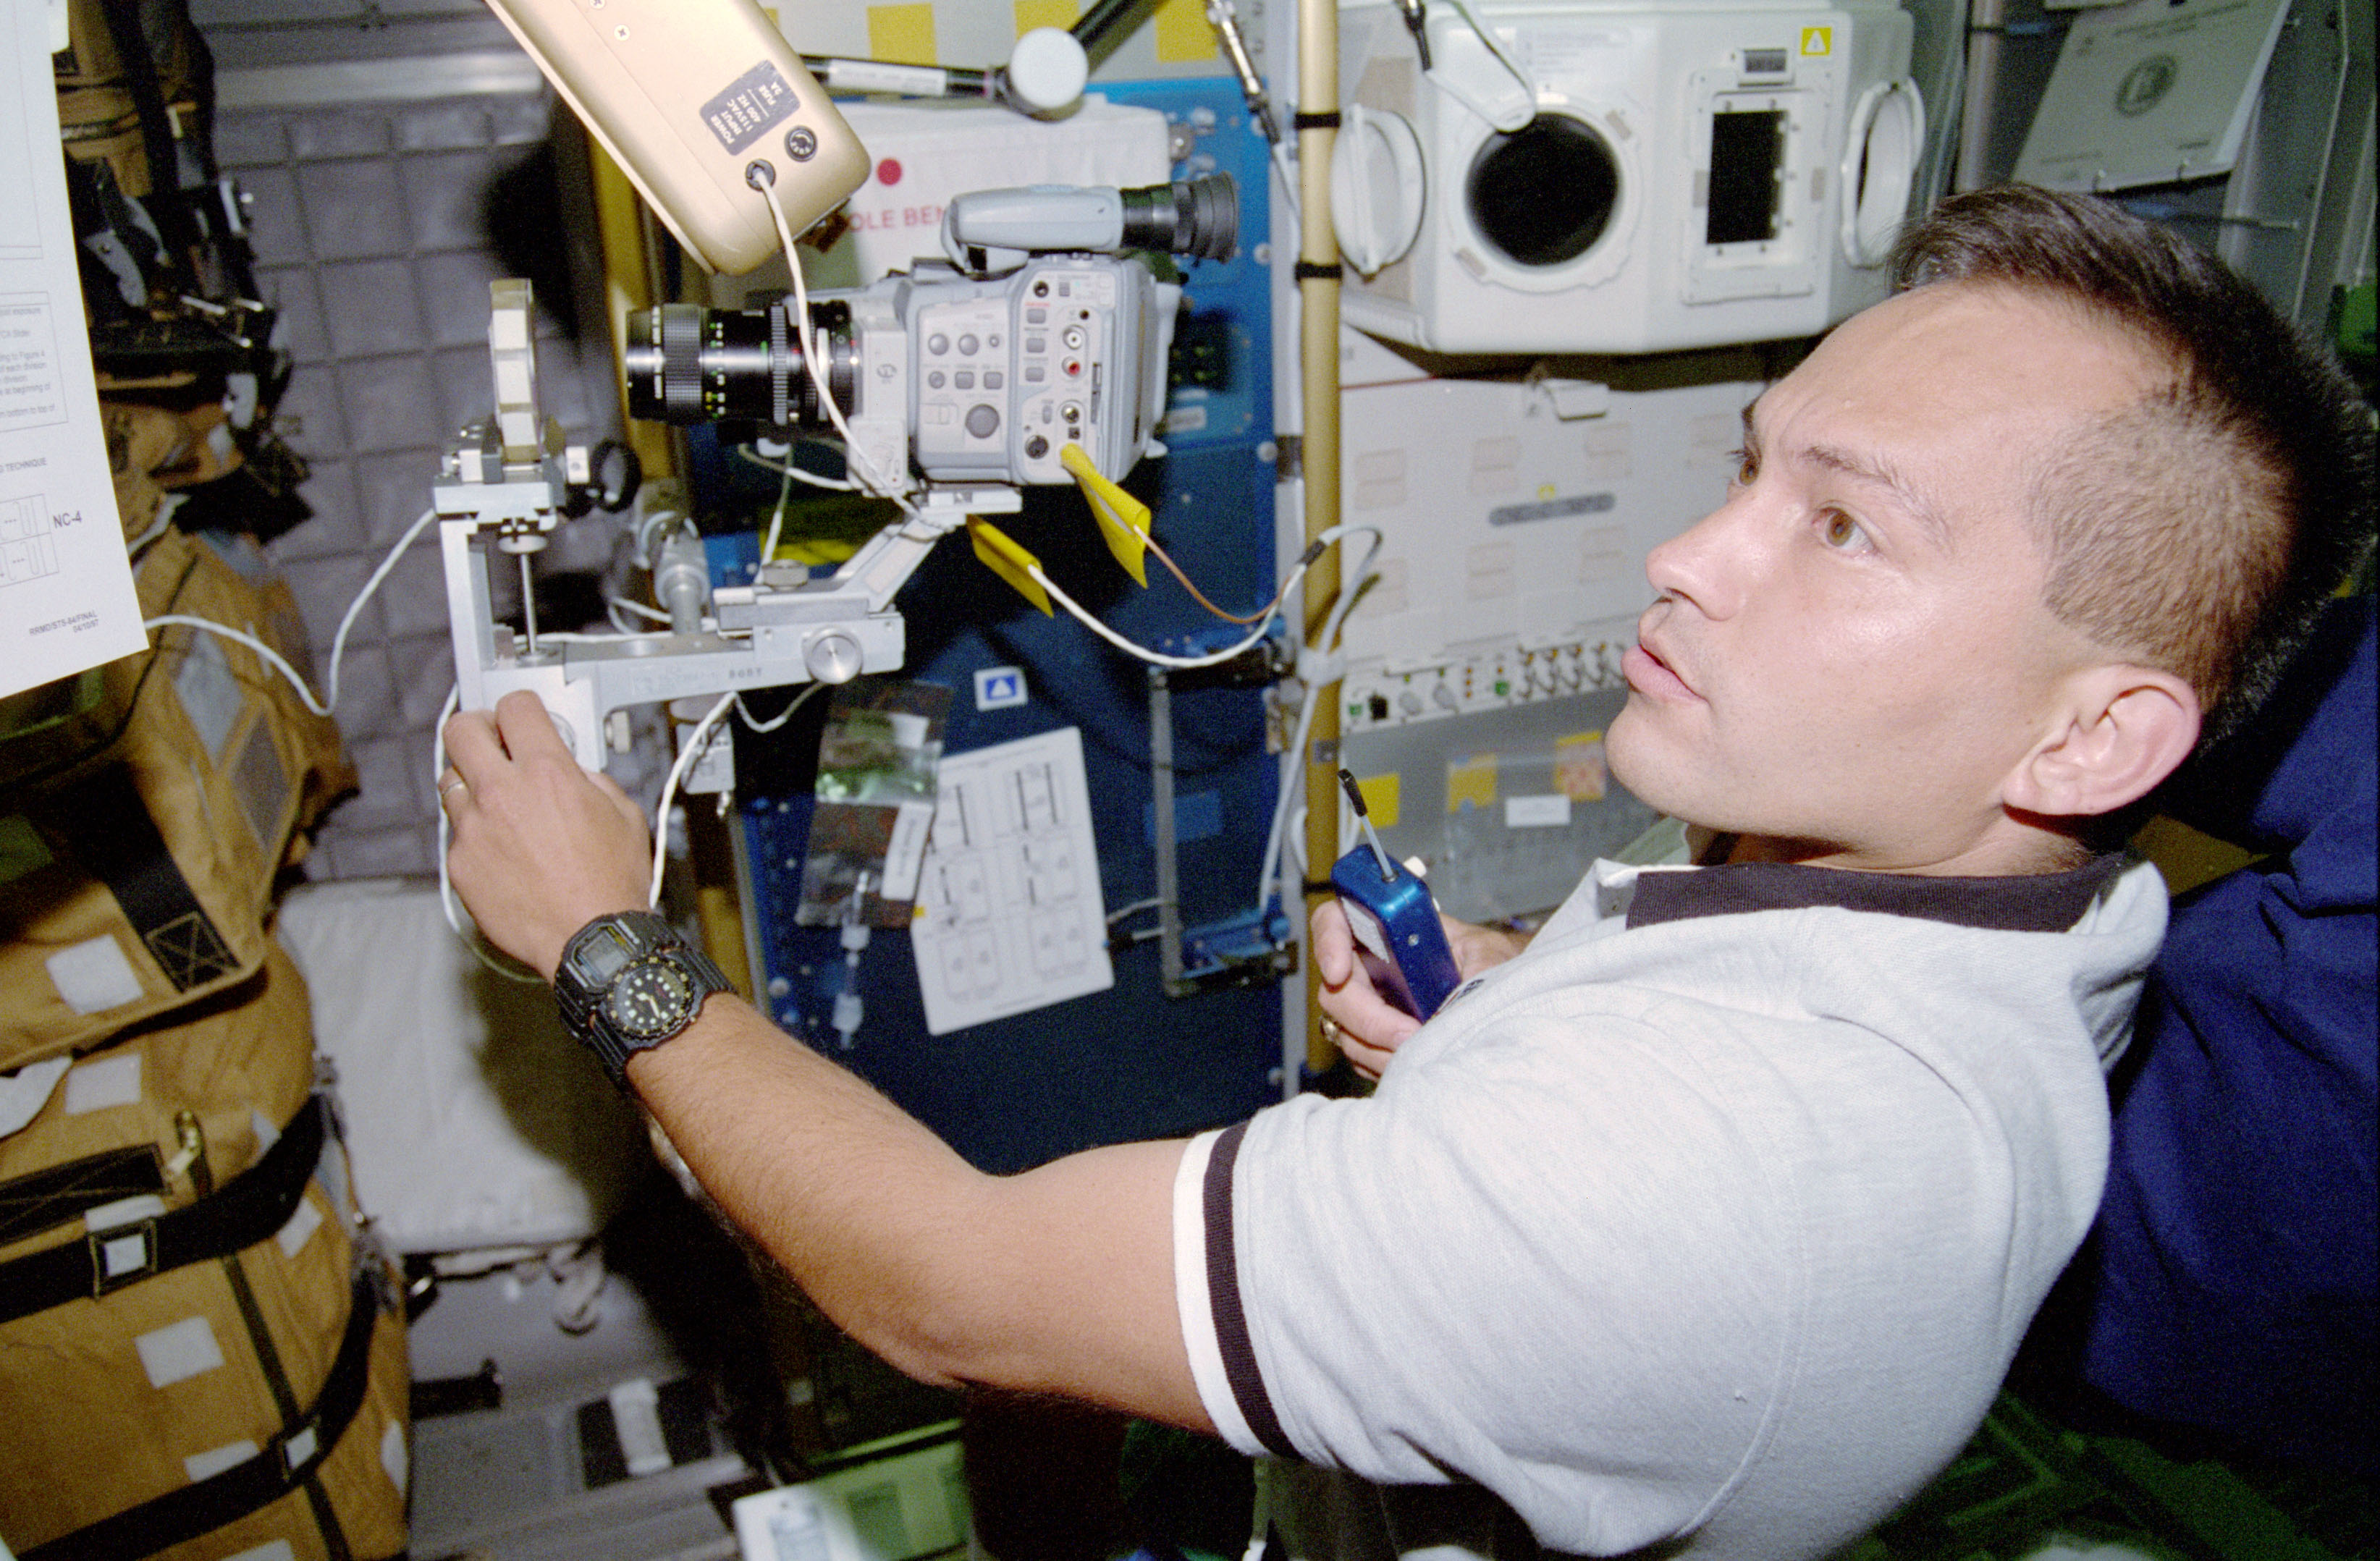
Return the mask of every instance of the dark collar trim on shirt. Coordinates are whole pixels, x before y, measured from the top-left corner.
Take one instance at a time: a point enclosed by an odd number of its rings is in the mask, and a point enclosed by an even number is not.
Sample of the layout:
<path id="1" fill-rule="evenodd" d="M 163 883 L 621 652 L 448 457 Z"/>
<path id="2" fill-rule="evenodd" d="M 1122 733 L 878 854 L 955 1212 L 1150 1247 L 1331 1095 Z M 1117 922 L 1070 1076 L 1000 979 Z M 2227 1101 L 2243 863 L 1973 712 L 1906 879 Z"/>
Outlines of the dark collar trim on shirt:
<path id="1" fill-rule="evenodd" d="M 1995 931 L 2060 932 L 2071 927 L 2122 864 L 2122 855 L 2110 853 L 2067 873 L 2015 877 L 1961 877 L 1863 872 L 1778 863 L 1742 863 L 1682 871 L 1649 871 L 1638 875 L 1627 919 L 1630 929 L 1682 920 L 1761 911 L 1828 907 L 1899 915 Z"/>

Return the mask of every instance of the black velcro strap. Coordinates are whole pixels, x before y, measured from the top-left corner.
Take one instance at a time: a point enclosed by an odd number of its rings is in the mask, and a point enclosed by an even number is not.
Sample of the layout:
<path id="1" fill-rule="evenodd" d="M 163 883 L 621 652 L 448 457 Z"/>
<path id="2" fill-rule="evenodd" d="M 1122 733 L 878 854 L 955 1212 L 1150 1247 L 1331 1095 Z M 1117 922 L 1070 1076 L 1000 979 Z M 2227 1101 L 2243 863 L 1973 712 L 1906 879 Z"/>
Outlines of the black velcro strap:
<path id="1" fill-rule="evenodd" d="M 295 1488 L 322 1464 L 344 1435 L 362 1403 L 369 1382 L 370 1349 L 377 1312 L 377 1289 L 368 1266 L 356 1277 L 339 1351 L 313 1407 L 260 1453 L 229 1469 L 21 1553 L 20 1561 L 119 1561 L 125 1557 L 148 1555 L 210 1532 L 261 1508 Z"/>
<path id="2" fill-rule="evenodd" d="M 154 1275 L 194 1263 L 228 1255 L 273 1236 L 286 1224 L 321 1157 L 325 1131 L 325 1100 L 314 1095 L 257 1163 L 212 1195 L 165 1214 L 108 1228 L 0 1265 L 0 1324 L 14 1321 L 76 1299 L 96 1297 Z"/>
<path id="3" fill-rule="evenodd" d="M 239 962 L 180 870 L 126 766 L 111 764 L 57 791 L 44 806 L 45 821 L 66 839 L 75 858 L 109 890 L 174 988 L 184 993 L 237 971 Z"/>
<path id="4" fill-rule="evenodd" d="M 0 1183 L 0 1245 L 9 1245 L 82 1216 L 87 1210 L 138 1195 L 163 1192 L 165 1183 L 156 1146 L 144 1144 L 104 1151 L 31 1171 Z M 0 1277 L 0 1292 L 5 1292 L 6 1281 Z"/>
<path id="5" fill-rule="evenodd" d="M 1297 280 L 1327 280 L 1337 281 L 1343 279 L 1343 267 L 1336 263 L 1324 264 L 1310 261 L 1301 259 L 1294 265 L 1294 274 Z"/>
<path id="6" fill-rule="evenodd" d="M 1338 129 L 1342 124 L 1341 113 L 1334 111 L 1316 113 L 1298 113 L 1293 116 L 1293 125 L 1296 130 L 1318 129 Z"/>

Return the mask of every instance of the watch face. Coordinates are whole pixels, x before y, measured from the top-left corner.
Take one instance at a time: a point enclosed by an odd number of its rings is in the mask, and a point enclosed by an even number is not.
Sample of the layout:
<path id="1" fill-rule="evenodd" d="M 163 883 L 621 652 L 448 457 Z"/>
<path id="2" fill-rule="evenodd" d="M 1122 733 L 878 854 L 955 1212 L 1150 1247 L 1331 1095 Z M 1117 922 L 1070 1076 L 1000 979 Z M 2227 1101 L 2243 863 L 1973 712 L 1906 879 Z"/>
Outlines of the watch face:
<path id="1" fill-rule="evenodd" d="M 636 1040 L 671 1035 L 685 1024 L 695 1008 L 696 993 L 687 975 L 668 961 L 650 960 L 631 965 L 615 978 L 603 1003 L 608 1016 L 624 1034 Z"/>

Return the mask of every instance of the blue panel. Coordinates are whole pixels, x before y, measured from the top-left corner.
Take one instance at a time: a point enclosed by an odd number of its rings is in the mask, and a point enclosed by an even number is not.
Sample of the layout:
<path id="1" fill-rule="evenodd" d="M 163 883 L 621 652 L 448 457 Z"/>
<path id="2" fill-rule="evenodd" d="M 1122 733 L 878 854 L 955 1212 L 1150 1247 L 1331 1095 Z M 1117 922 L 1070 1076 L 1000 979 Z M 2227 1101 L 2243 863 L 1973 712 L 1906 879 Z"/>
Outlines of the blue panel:
<path id="1" fill-rule="evenodd" d="M 1007 1173 L 1094 1144 L 1182 1133 L 1243 1118 L 1278 1095 L 1280 994 L 1271 985 L 1172 999 L 1161 995 L 1155 942 L 1119 945 L 1113 990 L 937 1037 L 927 1036 L 908 936 L 879 930 L 862 960 L 863 1024 L 847 1061 L 981 1168 Z M 1155 512 L 1154 533 L 1212 600 L 1233 612 L 1254 613 L 1275 590 L 1269 288 L 1252 252 L 1265 235 L 1267 161 L 1232 82 L 1102 83 L 1110 96 L 1208 126 L 1177 177 L 1224 166 L 1240 181 L 1243 218 L 1238 258 L 1187 267 L 1185 332 L 1174 368 L 1197 381 L 1171 404 L 1199 410 L 1125 481 Z M 1146 670 L 1068 617 L 1046 618 L 1024 603 L 955 538 L 940 547 L 899 596 L 910 649 L 905 675 L 955 690 L 944 745 L 957 753 L 1071 725 L 1082 732 L 1103 898 L 1111 910 L 1154 896 Z M 822 697 L 774 736 L 736 733 L 741 820 L 753 873 L 759 947 L 778 1022 L 832 1053 L 836 1038 L 824 1023 L 844 970 L 835 931 L 794 926 Z M 1177 805 L 1195 847 L 1180 854 L 1182 920 L 1193 927 L 1248 912 L 1277 787 L 1258 691 L 1176 689 L 1172 696 Z M 1123 635 L 1158 649 L 1211 648 L 1242 634 L 1206 612 L 1153 561 L 1145 592 L 1116 569 L 1076 491 L 1028 490 L 1024 512 L 999 524 L 1040 558 L 1057 583 Z M 730 514 L 774 501 L 775 482 L 698 438 L 697 491 L 736 494 Z M 976 710 L 973 672 L 1000 664 L 1024 668 L 1031 699 L 1018 708 Z M 722 581 L 747 579 L 756 540 L 748 534 L 710 538 L 714 575 Z M 765 715 L 779 696 L 753 699 Z"/>
<path id="2" fill-rule="evenodd" d="M 1195 131 L 1189 157 L 1176 171 L 1176 178 L 1214 172 L 1229 173 L 1238 184 L 1241 212 L 1237 251 L 1228 262 L 1193 261 L 1186 267 L 1184 306 L 1176 322 L 1175 388 L 1166 442 L 1175 451 L 1241 441 L 1260 442 L 1272 437 L 1269 276 L 1257 253 L 1269 240 L 1269 160 L 1261 132 L 1253 127 L 1234 82 L 1195 80 L 1097 83 L 1095 89 L 1119 103 L 1155 108 Z"/>
<path id="3" fill-rule="evenodd" d="M 1223 832 L 1223 815 L 1220 793 L 1205 791 L 1176 795 L 1174 805 L 1174 835 L 1177 842 L 1185 843 L 1214 838 Z M 1156 827 L 1155 807 L 1153 802 L 1144 815 L 1144 840 L 1154 844 Z"/>

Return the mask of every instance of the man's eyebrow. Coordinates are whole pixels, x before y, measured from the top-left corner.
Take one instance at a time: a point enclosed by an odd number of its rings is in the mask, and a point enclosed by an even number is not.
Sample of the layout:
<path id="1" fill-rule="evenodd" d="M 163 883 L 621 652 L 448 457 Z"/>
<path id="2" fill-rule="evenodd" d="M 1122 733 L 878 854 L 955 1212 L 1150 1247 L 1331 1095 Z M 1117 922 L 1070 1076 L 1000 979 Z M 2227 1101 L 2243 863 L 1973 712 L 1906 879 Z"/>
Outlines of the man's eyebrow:
<path id="1" fill-rule="evenodd" d="M 1900 504 L 1926 532 L 1936 545 L 1949 551 L 1953 532 L 1937 504 L 1914 482 L 1886 458 L 1831 445 L 1814 445 L 1794 453 L 1802 460 L 1886 488 Z M 1756 452 L 1760 447 L 1754 404 L 1746 404 L 1742 412 L 1745 449 Z"/>

